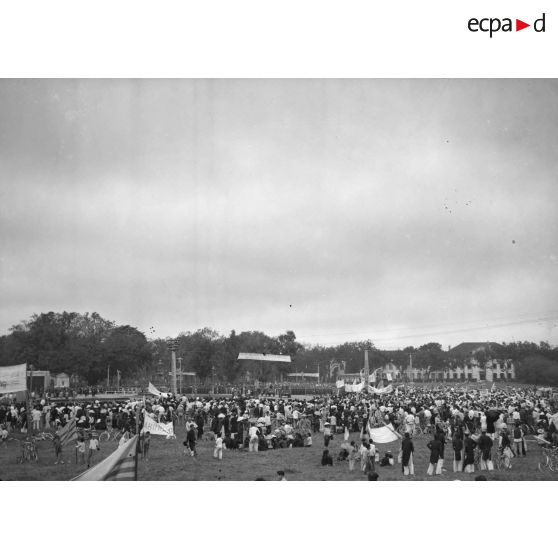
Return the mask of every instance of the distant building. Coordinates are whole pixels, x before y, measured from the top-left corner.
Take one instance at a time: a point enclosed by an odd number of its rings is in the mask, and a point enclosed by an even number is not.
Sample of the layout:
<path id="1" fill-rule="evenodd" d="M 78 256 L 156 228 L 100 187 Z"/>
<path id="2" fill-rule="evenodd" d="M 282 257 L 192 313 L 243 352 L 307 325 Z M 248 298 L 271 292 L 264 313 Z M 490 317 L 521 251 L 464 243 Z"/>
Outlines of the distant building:
<path id="1" fill-rule="evenodd" d="M 59 373 L 54 376 L 54 388 L 68 388 L 70 385 L 70 377 L 68 374 L 64 373 Z"/>
<path id="2" fill-rule="evenodd" d="M 447 369 L 443 370 L 407 368 L 396 372 L 395 379 L 399 381 L 420 382 L 442 382 L 451 381 L 460 382 L 465 381 L 480 382 L 484 381 L 491 382 L 516 380 L 516 374 L 513 361 L 509 359 L 497 358 L 503 348 L 500 344 L 492 342 L 464 342 L 447 351 L 448 360 L 452 363 Z"/>
<path id="3" fill-rule="evenodd" d="M 464 342 L 448 350 L 448 355 L 455 363 L 451 370 L 447 371 L 447 379 L 454 380 L 487 381 L 489 382 L 516 379 L 515 368 L 512 360 L 508 359 L 497 358 L 503 348 L 500 344 L 492 342 Z"/>

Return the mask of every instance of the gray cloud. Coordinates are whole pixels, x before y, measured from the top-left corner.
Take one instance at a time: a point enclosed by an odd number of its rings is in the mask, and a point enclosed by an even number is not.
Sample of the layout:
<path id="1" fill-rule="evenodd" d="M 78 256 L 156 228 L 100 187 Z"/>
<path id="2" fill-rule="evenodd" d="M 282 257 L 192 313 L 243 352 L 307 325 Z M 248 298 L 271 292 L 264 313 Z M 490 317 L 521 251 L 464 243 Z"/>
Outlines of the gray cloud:
<path id="1" fill-rule="evenodd" d="M 444 344 L 472 338 L 558 340 L 552 320 L 537 322 L 535 318 L 557 316 L 558 302 L 554 287 L 558 276 L 555 178 L 558 174 L 558 86 L 556 80 L 117 80 L 4 80 L 0 83 L 1 291 L 0 326 L 5 329 L 34 312 L 60 310 L 97 311 L 107 317 L 165 335 L 209 325 L 221 330 L 261 329 L 275 334 L 289 327 L 309 343 L 371 337 L 388 346 L 424 342 L 430 331 Z"/>

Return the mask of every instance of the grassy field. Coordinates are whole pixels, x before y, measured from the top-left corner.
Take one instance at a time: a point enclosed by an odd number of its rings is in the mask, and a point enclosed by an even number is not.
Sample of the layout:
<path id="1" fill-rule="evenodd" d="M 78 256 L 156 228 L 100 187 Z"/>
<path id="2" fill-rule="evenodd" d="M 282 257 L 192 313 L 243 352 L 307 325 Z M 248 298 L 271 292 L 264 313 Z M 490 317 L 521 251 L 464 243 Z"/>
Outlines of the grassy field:
<path id="1" fill-rule="evenodd" d="M 314 435 L 314 445 L 310 448 L 281 449 L 255 453 L 225 450 L 222 461 L 213 459 L 213 442 L 199 442 L 197 460 L 184 453 L 183 439 L 185 435 L 183 427 L 178 427 L 178 440 L 169 440 L 156 436 L 152 438 L 149 461 L 139 461 L 139 480 L 234 481 L 249 481 L 261 477 L 266 480 L 277 480 L 276 470 L 284 470 L 289 481 L 320 481 L 324 480 L 353 481 L 367 480 L 356 464 L 355 471 L 349 471 L 347 462 L 335 461 L 343 436 L 338 434 L 328 447 L 334 459 L 334 467 L 320 467 L 320 461 L 323 449 L 323 438 L 319 435 Z M 83 471 L 86 466 L 75 463 L 74 447 L 66 448 L 64 454 L 64 464 L 55 465 L 54 451 L 51 442 L 45 441 L 37 442 L 39 462 L 18 464 L 19 446 L 18 441 L 12 441 L 0 446 L 0 479 L 5 480 L 69 480 Z M 426 472 L 428 465 L 429 450 L 425 447 L 428 439 L 424 437 L 415 440 L 415 477 L 404 477 L 401 472 L 401 466 L 396 463 L 393 467 L 376 467 L 382 481 L 403 481 L 418 480 L 431 482 L 461 480 L 473 480 L 475 475 L 452 472 L 452 450 L 446 445 L 446 470 L 442 476 L 427 477 Z M 485 473 L 490 480 L 538 480 L 543 481 L 558 480 L 558 473 L 540 472 L 537 467 L 540 456 L 540 450 L 534 441 L 529 441 L 527 457 L 512 459 L 512 470 Z M 98 463 L 117 447 L 116 441 L 102 444 L 101 451 L 96 452 L 94 463 Z M 397 457 L 399 442 L 377 446 L 382 453 L 389 449 Z M 353 439 L 357 440 L 358 434 L 352 434 Z"/>

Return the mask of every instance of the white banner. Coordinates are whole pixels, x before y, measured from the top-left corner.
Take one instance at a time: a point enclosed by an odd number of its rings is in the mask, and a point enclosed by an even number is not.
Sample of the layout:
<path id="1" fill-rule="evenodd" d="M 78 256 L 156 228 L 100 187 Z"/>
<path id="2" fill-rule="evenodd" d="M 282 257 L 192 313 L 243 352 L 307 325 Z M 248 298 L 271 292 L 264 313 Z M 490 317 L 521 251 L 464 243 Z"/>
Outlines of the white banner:
<path id="1" fill-rule="evenodd" d="M 359 393 L 363 390 L 364 384 L 365 383 L 361 383 L 357 384 L 345 384 L 345 391 L 348 392 Z"/>
<path id="2" fill-rule="evenodd" d="M 345 384 L 344 380 L 341 379 L 336 381 L 336 388 L 339 389 L 343 388 L 345 385 Z"/>
<path id="3" fill-rule="evenodd" d="M 372 386 L 368 386 L 368 390 L 370 394 L 380 395 L 387 394 L 391 393 L 393 390 L 393 385 L 391 384 L 383 388 L 376 388 Z"/>
<path id="4" fill-rule="evenodd" d="M 142 432 L 149 432 L 154 435 L 163 435 L 167 437 L 167 439 L 175 437 L 173 427 L 173 423 L 159 423 L 154 420 L 148 415 L 146 413 L 144 420 L 144 424 Z"/>
<path id="5" fill-rule="evenodd" d="M 395 431 L 391 425 L 386 425 L 381 427 L 375 428 L 371 428 L 368 426 L 369 433 L 372 440 L 375 444 L 380 443 L 390 443 L 396 441 L 402 437 Z"/>
<path id="6" fill-rule="evenodd" d="M 262 353 L 239 353 L 238 360 L 255 360 L 260 361 L 283 362 L 291 362 L 291 357 L 287 355 L 278 355 Z"/>
<path id="7" fill-rule="evenodd" d="M 27 374 L 27 367 L 25 363 L 20 365 L 10 366 L 4 367 L 0 367 L 0 393 L 13 393 L 27 390 L 27 384 L 26 380 Z"/>

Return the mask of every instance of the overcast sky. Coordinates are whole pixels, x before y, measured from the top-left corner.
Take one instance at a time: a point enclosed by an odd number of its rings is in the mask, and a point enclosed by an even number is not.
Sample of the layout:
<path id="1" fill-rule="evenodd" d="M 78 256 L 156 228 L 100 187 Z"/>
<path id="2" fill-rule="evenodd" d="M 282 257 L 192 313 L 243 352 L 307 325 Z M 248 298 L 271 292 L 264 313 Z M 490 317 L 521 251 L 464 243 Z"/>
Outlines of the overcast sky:
<path id="1" fill-rule="evenodd" d="M 546 340 L 558 345 L 558 80 L 148 80 L 140 81 L 64 80 L 1 80 L 0 85 L 0 281 L 1 287 L 0 332 L 38 312 L 57 311 L 99 312 L 102 316 L 161 337 L 209 326 L 225 334 L 232 330 L 259 330 L 275 335 L 292 328 L 302 342 L 328 344 L 369 338 L 385 349 L 435 341 L 452 346 L 461 341 Z"/>

